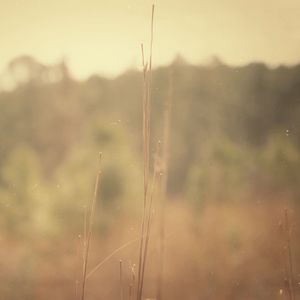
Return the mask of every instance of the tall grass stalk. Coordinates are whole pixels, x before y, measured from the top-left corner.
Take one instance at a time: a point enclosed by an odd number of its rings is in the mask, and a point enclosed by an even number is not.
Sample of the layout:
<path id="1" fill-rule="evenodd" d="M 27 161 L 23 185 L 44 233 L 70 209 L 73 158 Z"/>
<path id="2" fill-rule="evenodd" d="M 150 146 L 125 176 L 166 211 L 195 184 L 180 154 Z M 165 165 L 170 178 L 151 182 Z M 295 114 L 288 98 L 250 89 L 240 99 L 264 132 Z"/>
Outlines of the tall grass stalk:
<path id="1" fill-rule="evenodd" d="M 139 250 L 138 272 L 137 293 L 137 300 L 138 298 L 140 284 L 142 265 L 142 260 L 144 248 L 144 233 L 146 213 L 147 195 L 148 183 L 149 163 L 148 156 L 149 158 L 148 151 L 148 145 L 147 122 L 147 117 L 149 116 L 147 112 L 147 83 L 148 85 L 147 78 L 147 66 L 145 63 L 144 48 L 142 43 L 141 46 L 142 59 L 143 73 L 143 142 L 144 176 L 144 184 L 143 207 L 143 212 L 141 230 L 141 236 Z"/>
<path id="2" fill-rule="evenodd" d="M 149 237 L 149 233 L 151 222 L 151 211 L 152 201 L 150 198 L 150 206 L 149 202 L 149 188 L 150 160 L 150 135 L 151 113 L 151 98 L 152 76 L 152 60 L 153 38 L 154 9 L 154 7 L 152 4 L 151 25 L 150 47 L 149 60 L 149 66 L 145 61 L 144 48 L 142 44 L 141 48 L 142 54 L 143 78 L 143 148 L 144 170 L 144 185 L 143 206 L 143 210 L 141 226 L 141 238 L 139 250 L 138 269 L 137 292 L 136 296 L 137 300 L 141 300 L 142 296 L 144 277 L 147 256 L 147 252 Z"/>
<path id="3" fill-rule="evenodd" d="M 135 289 L 135 277 L 136 279 L 135 270 L 135 266 L 133 263 L 130 267 L 131 275 L 131 282 L 129 286 L 129 300 L 133 300 L 134 299 Z"/>
<path id="4" fill-rule="evenodd" d="M 99 157 L 99 169 L 96 178 L 93 196 L 89 202 L 86 208 L 84 226 L 83 252 L 83 262 L 82 283 L 81 296 L 81 300 L 85 299 L 86 282 L 87 276 L 87 271 L 88 263 L 90 248 L 92 233 L 93 222 L 95 209 L 95 206 L 98 194 L 99 186 L 100 182 L 101 168 L 100 170 L 101 164 L 102 155 L 100 152 Z"/>
<path id="5" fill-rule="evenodd" d="M 151 185 L 149 197 L 149 206 L 147 210 L 146 224 L 145 237 L 145 244 L 142 262 L 141 280 L 140 287 L 141 287 L 140 294 L 140 299 L 142 298 L 142 294 L 144 281 L 145 271 L 147 259 L 148 248 L 150 235 L 152 220 L 152 212 L 153 202 L 155 191 L 155 190 L 160 172 L 159 164 L 160 144 L 160 140 L 157 145 L 156 155 L 155 156 L 154 169 L 153 176 L 151 181 Z"/>
<path id="6" fill-rule="evenodd" d="M 120 282 L 120 300 L 123 300 L 124 298 L 123 280 L 123 267 L 122 260 L 120 260 L 119 262 L 119 266 Z"/>
<path id="7" fill-rule="evenodd" d="M 286 256 L 287 276 L 287 287 L 289 298 L 291 300 L 295 300 L 294 281 L 294 271 L 291 246 L 290 228 L 290 224 L 289 220 L 288 211 L 289 210 L 285 209 L 284 214 L 285 222 L 285 226 L 286 250 Z"/>

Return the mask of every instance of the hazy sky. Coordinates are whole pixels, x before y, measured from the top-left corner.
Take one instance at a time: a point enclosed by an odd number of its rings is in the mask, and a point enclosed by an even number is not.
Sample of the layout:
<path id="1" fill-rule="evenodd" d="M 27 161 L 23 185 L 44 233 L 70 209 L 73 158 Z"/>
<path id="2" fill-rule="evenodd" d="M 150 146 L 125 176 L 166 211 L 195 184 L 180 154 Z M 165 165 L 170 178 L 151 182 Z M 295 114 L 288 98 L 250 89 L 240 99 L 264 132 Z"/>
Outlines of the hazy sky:
<path id="1" fill-rule="evenodd" d="M 33 55 L 45 63 L 54 63 L 65 57 L 73 72 L 78 77 L 85 77 L 93 72 L 114 75 L 130 66 L 138 66 L 140 62 L 140 43 L 144 41 L 148 45 L 149 37 L 151 5 L 154 1 L 142 0 L 0 0 L 0 73 L 3 71 L 7 62 L 16 56 L 23 54 Z M 255 60 L 265 61 L 270 64 L 292 64 L 300 61 L 300 0 L 293 0 L 157 0 L 155 17 L 154 59 L 155 65 L 165 64 L 171 61 L 177 53 L 181 53 L 190 62 L 199 64 L 215 54 L 230 64 L 243 64 Z"/>

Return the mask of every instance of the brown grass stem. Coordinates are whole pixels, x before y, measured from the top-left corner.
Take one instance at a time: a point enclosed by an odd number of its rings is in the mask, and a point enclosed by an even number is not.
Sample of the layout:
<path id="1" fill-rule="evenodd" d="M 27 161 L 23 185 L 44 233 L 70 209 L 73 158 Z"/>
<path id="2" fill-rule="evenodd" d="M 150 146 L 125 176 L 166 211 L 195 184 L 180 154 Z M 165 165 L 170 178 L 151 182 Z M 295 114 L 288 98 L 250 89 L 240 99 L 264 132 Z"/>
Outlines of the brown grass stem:
<path id="1" fill-rule="evenodd" d="M 148 249 L 150 234 L 152 219 L 152 213 L 153 201 L 157 180 L 160 173 L 159 162 L 158 164 L 160 149 L 160 141 L 159 141 L 157 146 L 156 155 L 156 159 L 154 165 L 154 169 L 153 176 L 151 182 L 151 190 L 149 198 L 149 204 L 147 218 L 147 224 L 145 236 L 145 247 L 143 255 L 142 265 L 141 278 L 140 287 L 139 294 L 140 292 L 139 299 L 143 298 L 142 297 L 143 285 L 144 281 L 145 271 L 146 266 Z"/>
<path id="2" fill-rule="evenodd" d="M 89 256 L 90 248 L 92 233 L 93 222 L 95 209 L 95 206 L 98 194 L 100 179 L 101 172 L 100 168 L 102 156 L 101 152 L 100 154 L 99 159 L 99 170 L 97 174 L 95 184 L 93 196 L 87 207 L 86 213 L 85 216 L 84 235 L 84 239 L 83 260 L 83 268 L 82 281 L 81 300 L 84 300 L 85 298 L 86 281 L 87 275 L 87 269 Z"/>
<path id="3" fill-rule="evenodd" d="M 289 296 L 291 300 L 295 300 L 294 281 L 294 272 L 292 254 L 291 245 L 290 228 L 290 224 L 289 220 L 288 211 L 289 210 L 285 209 L 285 228 L 286 244 L 286 248 L 287 256 L 286 261 L 287 259 L 288 273 L 288 286 Z"/>
<path id="4" fill-rule="evenodd" d="M 134 243 L 139 241 L 140 240 L 140 236 L 139 238 L 137 238 L 127 242 L 121 246 L 116 249 L 107 256 L 102 260 L 87 274 L 86 279 L 88 279 L 97 271 L 108 261 L 116 254 L 125 248 Z"/>
<path id="5" fill-rule="evenodd" d="M 141 45 L 142 56 L 143 76 L 143 147 L 144 169 L 144 191 L 143 212 L 141 226 L 141 238 L 139 250 L 138 274 L 137 291 L 137 300 L 141 299 L 142 295 L 144 273 L 145 271 L 145 257 L 146 257 L 148 241 L 144 239 L 145 232 L 148 233 L 147 217 L 149 220 L 149 211 L 146 211 L 149 209 L 148 200 L 149 195 L 148 195 L 150 160 L 150 135 L 151 113 L 151 97 L 152 65 L 153 37 L 154 5 L 152 5 L 151 24 L 150 50 L 149 59 L 149 68 L 145 62 L 145 58 L 143 45 Z"/>
<path id="6" fill-rule="evenodd" d="M 122 260 L 120 260 L 119 263 L 119 271 L 120 279 L 119 277 L 120 281 L 120 300 L 123 300 L 124 298 L 123 280 L 123 267 Z"/>

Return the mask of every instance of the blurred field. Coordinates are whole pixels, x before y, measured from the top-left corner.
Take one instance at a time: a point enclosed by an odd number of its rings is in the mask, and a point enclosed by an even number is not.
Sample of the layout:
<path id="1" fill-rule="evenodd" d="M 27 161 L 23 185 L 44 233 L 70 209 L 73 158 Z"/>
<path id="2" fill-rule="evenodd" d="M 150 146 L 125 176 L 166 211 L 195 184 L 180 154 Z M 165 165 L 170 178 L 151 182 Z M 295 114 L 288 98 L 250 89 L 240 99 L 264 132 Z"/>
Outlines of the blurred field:
<path id="1" fill-rule="evenodd" d="M 164 114 L 166 110 L 166 99 L 171 98 L 170 125 L 169 173 L 166 191 L 165 257 L 163 280 L 163 299 L 289 299 L 287 284 L 289 266 L 287 246 L 291 246 L 295 300 L 299 294 L 299 265 L 300 243 L 299 238 L 300 130 L 300 66 L 271 69 L 263 64 L 252 64 L 242 67 L 230 67 L 218 60 L 207 66 L 191 66 L 179 56 L 171 65 L 155 69 L 153 73 L 153 88 L 150 152 L 152 169 L 157 141 L 164 143 Z M 143 197 L 142 126 L 142 73 L 138 70 L 130 70 L 111 80 L 95 75 L 84 81 L 74 80 L 65 62 L 51 66 L 43 65 L 30 56 L 16 58 L 7 68 L 7 76 L 13 81 L 13 88 L 0 92 L 0 253 L 1 275 L 0 296 L 4 299 L 76 299 L 76 280 L 81 280 L 82 260 L 82 238 L 84 210 L 93 192 L 99 150 L 103 155 L 101 184 L 97 200 L 88 268 L 90 270 L 122 245 L 130 242 L 102 265 L 87 281 L 86 299 L 120 299 L 119 260 L 123 262 L 124 299 L 129 299 L 129 288 L 132 276 L 131 267 L 138 264 L 138 249 Z M 150 238 L 143 299 L 156 299 L 159 264 L 159 225 L 162 199 L 156 193 Z M 289 229 L 286 228 L 285 208 L 289 218 Z M 287 242 L 288 230 L 292 239 Z"/>
<path id="2" fill-rule="evenodd" d="M 280 291 L 285 289 L 284 279 L 286 275 L 284 247 L 285 239 L 279 226 L 283 216 L 281 203 L 277 202 L 270 206 L 263 203 L 252 205 L 247 204 L 210 206 L 198 217 L 191 210 L 179 204 L 169 206 L 166 228 L 166 256 L 164 278 L 164 299 L 283 299 Z M 1 293 L 7 299 L 75 299 L 75 282 L 80 273 L 80 256 L 78 252 L 78 240 L 74 235 L 53 238 L 35 237 L 24 240 L 2 239 L 1 262 L 3 272 L 1 278 Z M 86 299 L 119 299 L 119 260 L 123 260 L 124 268 L 125 299 L 128 299 L 131 274 L 130 270 L 131 264 L 137 260 L 137 242 L 134 242 L 113 255 L 102 267 L 89 278 Z M 117 219 L 107 235 L 95 234 L 91 254 L 91 266 L 95 266 L 113 251 L 129 241 L 134 240 L 139 230 L 134 222 Z M 149 256 L 149 267 L 147 272 L 145 294 L 150 298 L 155 297 L 156 291 L 157 258 L 157 237 L 153 228 Z M 293 226 L 293 254 L 300 253 L 297 241 L 299 234 L 299 223 L 296 212 L 292 210 L 291 219 Z M 295 259 L 294 269 L 299 269 L 299 260 Z M 300 277 L 296 272 L 296 281 Z"/>

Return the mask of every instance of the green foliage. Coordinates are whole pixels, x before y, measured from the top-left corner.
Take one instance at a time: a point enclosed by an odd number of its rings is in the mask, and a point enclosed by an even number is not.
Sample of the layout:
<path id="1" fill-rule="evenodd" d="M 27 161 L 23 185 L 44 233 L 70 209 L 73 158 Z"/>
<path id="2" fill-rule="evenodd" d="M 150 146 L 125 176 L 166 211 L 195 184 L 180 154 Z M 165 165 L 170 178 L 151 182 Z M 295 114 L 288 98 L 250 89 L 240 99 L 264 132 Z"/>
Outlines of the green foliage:
<path id="1" fill-rule="evenodd" d="M 251 181 L 251 174 L 253 171 L 253 158 L 251 152 L 241 148 L 235 144 L 225 140 L 217 140 L 211 144 L 200 157 L 198 161 L 190 171 L 188 179 L 187 192 L 189 198 L 198 208 L 202 208 L 208 201 L 224 201 L 235 200 L 239 197 L 246 195 Z"/>
<path id="2" fill-rule="evenodd" d="M 87 147 L 78 146 L 72 153 L 61 167 L 56 172 L 54 181 L 58 187 L 53 186 L 55 202 L 55 213 L 60 228 L 70 228 L 79 232 L 82 230 L 82 223 L 84 210 L 93 195 L 96 176 L 100 166 L 101 171 L 96 209 L 96 226 L 106 228 L 117 216 L 119 212 L 127 214 L 133 214 L 137 211 L 138 205 L 140 199 L 142 183 L 140 173 L 140 167 L 136 153 L 131 149 L 126 133 L 120 124 L 110 124 L 105 122 L 89 129 L 86 134 L 87 143 Z M 100 165 L 99 158 L 99 152 L 102 151 L 102 159 Z"/>
<path id="3" fill-rule="evenodd" d="M 11 233 L 25 235 L 29 232 L 42 233 L 60 233 L 63 229 L 81 232 L 84 207 L 92 196 L 94 183 L 98 169 L 99 150 L 103 153 L 102 170 L 99 195 L 97 202 L 97 225 L 99 229 L 107 228 L 118 218 L 119 212 L 132 215 L 141 208 L 142 185 L 142 74 L 133 70 L 111 80 L 95 76 L 81 82 L 73 80 L 64 63 L 53 66 L 44 66 L 29 56 L 14 60 L 10 67 L 13 77 L 18 67 L 25 68 L 26 78 L 15 78 L 17 84 L 13 90 L 0 92 L 0 180 L 1 226 Z M 219 62 L 211 66 L 202 67 L 192 66 L 180 59 L 169 66 L 156 69 L 153 73 L 152 125 L 151 156 L 153 156 L 156 143 L 163 135 L 163 115 L 166 98 L 172 90 L 170 166 L 168 193 L 175 196 L 186 195 L 199 208 L 209 201 L 230 201 L 251 198 L 251 194 L 270 194 L 287 193 L 298 198 L 299 175 L 300 117 L 299 90 L 300 66 L 271 69 L 262 64 L 251 64 L 247 66 L 232 68 Z M 170 73 L 173 84 L 169 86 Z"/>
<path id="4" fill-rule="evenodd" d="M 7 159 L 5 164 L 1 170 L 1 179 L 2 183 L 0 189 L 1 211 L 3 226 L 10 233 L 17 234 L 23 236 L 30 234 L 37 234 L 40 232 L 47 232 L 50 228 L 48 212 L 48 197 L 40 170 L 40 165 L 37 159 L 36 153 L 29 147 L 24 145 L 20 146 L 13 151 Z"/>
<path id="5" fill-rule="evenodd" d="M 259 162 L 261 173 L 259 180 L 266 186 L 275 193 L 279 193 L 284 190 L 289 191 L 289 193 L 294 193 L 295 195 L 299 195 L 298 189 L 300 182 L 300 176 L 299 172 L 300 162 L 300 156 L 299 151 L 294 143 L 288 134 L 285 131 L 284 133 L 276 134 L 270 137 L 259 157 Z"/>
<path id="6" fill-rule="evenodd" d="M 299 194 L 297 187 L 300 185 L 300 176 L 299 172 L 300 162 L 300 156 L 299 151 L 290 138 L 283 133 L 277 134 L 276 133 L 271 136 L 264 146 L 257 148 L 246 148 L 225 140 L 218 140 L 210 145 L 200 157 L 198 163 L 190 170 L 187 189 L 188 197 L 197 207 L 201 208 L 209 201 L 222 201 L 250 199 L 254 196 L 266 196 L 269 198 L 284 193 L 288 195 L 293 195 L 295 199 Z"/>

